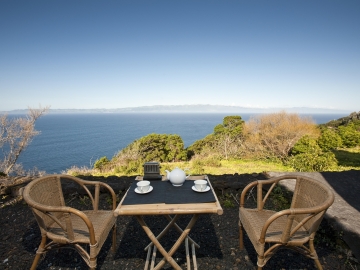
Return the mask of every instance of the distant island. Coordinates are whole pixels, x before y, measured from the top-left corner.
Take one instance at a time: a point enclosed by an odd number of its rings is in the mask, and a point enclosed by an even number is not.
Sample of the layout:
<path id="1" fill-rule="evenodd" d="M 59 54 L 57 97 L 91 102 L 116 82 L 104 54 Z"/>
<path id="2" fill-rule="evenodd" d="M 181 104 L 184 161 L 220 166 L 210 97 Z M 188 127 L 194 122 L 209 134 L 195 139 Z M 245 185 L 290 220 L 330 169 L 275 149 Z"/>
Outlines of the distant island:
<path id="1" fill-rule="evenodd" d="M 283 110 L 289 113 L 310 114 L 349 114 L 353 111 L 347 110 L 333 109 L 321 108 L 301 107 L 279 108 L 276 107 L 272 108 L 254 108 L 235 106 L 216 105 L 198 104 L 196 105 L 159 105 L 135 107 L 108 109 L 50 109 L 48 113 L 55 114 L 70 114 L 83 113 L 81 114 L 90 113 L 229 113 L 233 114 L 238 113 L 269 113 L 278 112 Z M 27 109 L 20 109 L 22 110 L 2 111 L 0 114 L 23 114 L 27 113 Z"/>

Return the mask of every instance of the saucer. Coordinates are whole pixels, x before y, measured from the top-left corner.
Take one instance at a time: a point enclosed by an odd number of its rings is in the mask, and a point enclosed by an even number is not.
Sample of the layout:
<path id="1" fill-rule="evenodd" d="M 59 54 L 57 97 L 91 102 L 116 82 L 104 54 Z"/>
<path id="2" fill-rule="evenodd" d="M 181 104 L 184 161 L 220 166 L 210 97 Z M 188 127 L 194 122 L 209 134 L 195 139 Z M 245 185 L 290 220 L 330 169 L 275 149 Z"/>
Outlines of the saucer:
<path id="1" fill-rule="evenodd" d="M 195 186 L 192 186 L 192 189 L 197 192 L 206 192 L 210 190 L 210 186 L 208 186 L 204 189 L 206 190 L 201 191 L 196 189 Z"/>
<path id="2" fill-rule="evenodd" d="M 154 189 L 152 188 L 154 187 L 150 186 L 149 190 L 145 192 L 143 192 L 143 193 L 138 190 L 138 188 L 135 188 L 135 192 L 138 194 L 145 194 L 149 193 Z"/>

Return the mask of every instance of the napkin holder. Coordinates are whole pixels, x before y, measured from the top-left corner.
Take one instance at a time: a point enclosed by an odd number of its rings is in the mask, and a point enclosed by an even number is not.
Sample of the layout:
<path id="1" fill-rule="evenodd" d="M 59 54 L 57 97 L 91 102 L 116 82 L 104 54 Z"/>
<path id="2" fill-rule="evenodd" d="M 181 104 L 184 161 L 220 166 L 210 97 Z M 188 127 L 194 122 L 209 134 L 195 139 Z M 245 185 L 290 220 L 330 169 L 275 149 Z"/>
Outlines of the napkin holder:
<path id="1" fill-rule="evenodd" d="M 159 162 L 147 162 L 143 165 L 144 169 L 144 175 L 143 179 L 150 180 L 161 180 L 162 178 L 161 174 L 160 173 L 160 166 Z"/>

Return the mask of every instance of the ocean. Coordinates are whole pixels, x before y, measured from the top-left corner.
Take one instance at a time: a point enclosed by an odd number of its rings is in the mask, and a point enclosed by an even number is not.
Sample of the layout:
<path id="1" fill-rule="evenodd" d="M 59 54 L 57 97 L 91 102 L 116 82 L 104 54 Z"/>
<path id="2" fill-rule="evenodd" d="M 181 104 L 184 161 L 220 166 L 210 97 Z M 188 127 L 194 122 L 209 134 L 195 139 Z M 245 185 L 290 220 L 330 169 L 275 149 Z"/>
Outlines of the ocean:
<path id="1" fill-rule="evenodd" d="M 168 134 L 177 134 L 181 136 L 186 147 L 212 133 L 215 126 L 222 123 L 224 117 L 231 114 L 227 113 L 147 113 L 124 113 L 120 114 L 47 114 L 38 119 L 36 123 L 36 129 L 42 133 L 36 136 L 28 147 L 21 155 L 18 161 L 27 170 L 35 167 L 47 173 L 60 173 L 73 166 L 84 167 L 91 167 L 98 158 L 106 156 L 110 159 L 118 152 L 135 140 L 151 133 Z M 342 114 L 316 114 L 300 116 L 310 116 L 318 124 L 323 123 L 346 116 Z M 246 121 L 257 114 L 238 114 Z"/>

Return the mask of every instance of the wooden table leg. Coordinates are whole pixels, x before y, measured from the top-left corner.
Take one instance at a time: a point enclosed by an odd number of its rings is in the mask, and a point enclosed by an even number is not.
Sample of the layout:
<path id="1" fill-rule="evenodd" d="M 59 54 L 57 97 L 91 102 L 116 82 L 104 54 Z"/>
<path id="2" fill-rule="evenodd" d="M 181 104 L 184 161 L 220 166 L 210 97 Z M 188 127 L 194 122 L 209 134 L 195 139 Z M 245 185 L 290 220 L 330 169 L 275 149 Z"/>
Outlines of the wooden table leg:
<path id="1" fill-rule="evenodd" d="M 194 268 L 194 270 L 195 270 L 199 269 L 197 267 L 197 263 L 195 251 L 195 247 L 193 243 L 192 246 L 192 253 Z"/>
<path id="2" fill-rule="evenodd" d="M 179 242 L 180 238 L 178 240 L 168 254 L 165 249 L 162 246 L 154 235 L 149 228 L 141 216 L 136 216 L 136 217 L 139 223 L 142 227 L 143 229 L 150 239 L 152 241 L 159 251 L 164 257 L 163 261 L 162 261 L 153 269 L 159 269 L 165 264 L 165 260 L 170 263 L 170 264 L 173 268 L 177 270 L 181 270 L 181 268 L 175 261 L 172 257 L 171 257 L 176 250 L 177 249 L 173 250 L 174 246 Z M 163 264 L 159 267 L 158 267 L 161 262 Z M 185 234 L 186 230 L 185 230 L 183 234 Z M 178 247 L 181 244 L 179 243 Z"/>
<path id="3" fill-rule="evenodd" d="M 200 247 L 190 236 L 186 237 L 189 239 L 190 243 L 195 245 L 197 247 L 195 248 L 200 248 Z M 174 223 L 173 226 L 177 229 L 179 233 L 181 233 L 184 231 L 177 225 L 179 224 Z M 173 219 L 170 215 L 165 215 L 166 218 L 170 221 L 174 220 Z M 174 217 L 175 218 L 177 215 Z"/>
<path id="4" fill-rule="evenodd" d="M 177 220 L 180 216 L 176 215 L 175 216 L 171 221 L 163 230 L 156 238 L 159 240 L 162 238 L 173 225 Z M 145 251 L 152 247 L 153 243 L 151 242 L 146 248 L 145 246 Z"/>
<path id="5" fill-rule="evenodd" d="M 178 225 L 176 222 L 179 217 L 178 215 L 175 215 L 173 219 L 170 215 L 165 215 L 165 216 L 169 222 L 169 223 L 164 229 L 156 238 L 159 240 L 163 237 L 168 230 L 173 226 L 177 229 L 180 234 L 184 232 L 183 231 Z M 188 238 L 191 244 L 194 244 L 196 248 L 200 248 L 200 247 L 189 235 Z M 146 251 L 153 246 L 153 245 L 152 241 L 148 246 L 146 246 L 144 250 Z"/>
<path id="6" fill-rule="evenodd" d="M 187 265 L 187 270 L 191 270 L 191 265 L 189 252 L 188 237 L 185 240 L 186 257 Z"/>
<path id="7" fill-rule="evenodd" d="M 173 246 L 168 253 L 165 252 L 167 255 L 171 257 L 176 251 L 181 244 L 187 236 L 192 228 L 195 224 L 199 216 L 198 214 L 194 214 L 192 218 L 187 226 L 176 242 Z M 157 270 L 161 269 L 166 262 L 166 260 L 168 260 L 166 256 L 164 256 L 164 257 L 157 265 L 154 269 Z M 154 244 L 156 244 L 155 241 Z M 155 236 L 154 238 L 156 239 Z"/>

